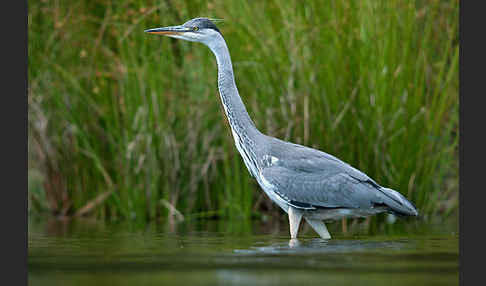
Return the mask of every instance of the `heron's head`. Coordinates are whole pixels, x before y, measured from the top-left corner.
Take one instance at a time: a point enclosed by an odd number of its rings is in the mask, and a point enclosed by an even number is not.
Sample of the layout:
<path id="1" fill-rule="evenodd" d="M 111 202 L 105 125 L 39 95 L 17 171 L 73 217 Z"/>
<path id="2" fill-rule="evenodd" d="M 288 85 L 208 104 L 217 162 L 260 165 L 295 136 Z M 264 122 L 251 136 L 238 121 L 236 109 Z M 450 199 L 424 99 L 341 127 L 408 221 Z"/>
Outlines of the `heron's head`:
<path id="1" fill-rule="evenodd" d="M 212 40 L 219 37 L 221 33 L 216 26 L 210 19 L 206 18 L 195 18 L 190 20 L 179 26 L 171 26 L 159 28 L 155 28 L 146 30 L 144 31 L 151 34 L 158 34 L 163 35 L 174 38 L 181 39 L 189 41 L 197 42 L 201 42 L 207 44 Z"/>

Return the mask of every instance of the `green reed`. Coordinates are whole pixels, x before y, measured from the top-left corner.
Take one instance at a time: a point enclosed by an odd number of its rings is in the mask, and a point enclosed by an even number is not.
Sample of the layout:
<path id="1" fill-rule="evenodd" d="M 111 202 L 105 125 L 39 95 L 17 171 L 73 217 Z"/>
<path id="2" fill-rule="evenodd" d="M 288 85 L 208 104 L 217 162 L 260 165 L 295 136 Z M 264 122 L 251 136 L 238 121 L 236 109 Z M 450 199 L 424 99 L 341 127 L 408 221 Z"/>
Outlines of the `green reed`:
<path id="1" fill-rule="evenodd" d="M 180 24 L 193 17 L 206 16 L 225 19 L 219 25 L 231 52 L 239 91 L 258 128 L 269 135 L 320 149 L 336 156 L 365 172 L 383 185 L 396 189 L 413 201 L 424 215 L 454 212 L 458 207 L 458 5 L 458 1 L 231 1 L 100 1 L 29 1 L 29 70 L 29 196 L 32 211 L 48 210 L 56 214 L 147 219 L 159 218 L 173 221 L 193 217 L 228 217 L 248 219 L 256 215 L 274 215 L 279 209 L 271 204 L 248 173 L 235 147 L 220 105 L 216 84 L 217 69 L 213 55 L 204 45 L 144 34 L 146 28 Z"/>

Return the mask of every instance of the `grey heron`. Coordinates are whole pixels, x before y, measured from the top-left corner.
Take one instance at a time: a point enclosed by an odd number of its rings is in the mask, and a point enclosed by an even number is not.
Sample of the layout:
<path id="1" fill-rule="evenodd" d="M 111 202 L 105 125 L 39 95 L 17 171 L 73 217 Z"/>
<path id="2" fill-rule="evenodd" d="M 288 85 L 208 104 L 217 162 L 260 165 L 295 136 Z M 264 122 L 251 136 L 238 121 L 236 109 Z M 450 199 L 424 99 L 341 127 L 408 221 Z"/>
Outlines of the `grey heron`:
<path id="1" fill-rule="evenodd" d="M 291 239 L 297 238 L 300 223 L 303 217 L 313 229 L 324 239 L 331 238 L 324 221 L 340 219 L 346 217 L 364 217 L 383 212 L 387 212 L 407 216 L 417 216 L 418 212 L 412 203 L 397 191 L 381 186 L 364 173 L 339 159 L 322 151 L 278 139 L 264 134 L 258 130 L 250 117 L 240 96 L 236 84 L 229 50 L 221 32 L 209 18 L 194 18 L 181 25 L 149 29 L 144 32 L 195 42 L 200 42 L 208 46 L 216 58 L 218 71 L 218 86 L 220 98 L 226 114 L 236 147 L 248 170 L 271 200 L 283 209 L 288 215 Z"/>

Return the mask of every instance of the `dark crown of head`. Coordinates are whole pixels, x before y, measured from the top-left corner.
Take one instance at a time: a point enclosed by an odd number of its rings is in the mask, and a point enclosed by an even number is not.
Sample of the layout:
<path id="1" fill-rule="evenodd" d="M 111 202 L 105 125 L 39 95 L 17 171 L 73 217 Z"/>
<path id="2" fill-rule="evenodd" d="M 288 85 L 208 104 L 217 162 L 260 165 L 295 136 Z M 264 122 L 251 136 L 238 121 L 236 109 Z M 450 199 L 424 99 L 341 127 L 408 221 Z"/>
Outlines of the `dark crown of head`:
<path id="1" fill-rule="evenodd" d="M 217 27 L 210 19 L 206 18 L 194 18 L 196 19 L 192 19 L 183 24 L 183 26 L 192 27 L 196 26 L 200 29 L 206 28 L 215 30 L 221 34 L 221 33 Z"/>

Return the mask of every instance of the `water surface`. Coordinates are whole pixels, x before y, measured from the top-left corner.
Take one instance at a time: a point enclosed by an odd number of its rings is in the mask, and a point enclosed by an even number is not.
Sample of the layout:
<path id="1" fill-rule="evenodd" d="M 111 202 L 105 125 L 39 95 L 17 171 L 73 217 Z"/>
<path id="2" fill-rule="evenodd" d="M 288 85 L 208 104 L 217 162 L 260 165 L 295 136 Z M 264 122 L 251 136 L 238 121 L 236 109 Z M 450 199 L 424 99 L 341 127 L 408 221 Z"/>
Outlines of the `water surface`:
<path id="1" fill-rule="evenodd" d="M 281 222 L 265 223 L 259 222 L 247 223 L 239 221 L 207 221 L 185 222 L 173 226 L 162 224 L 109 223 L 90 220 L 77 220 L 69 222 L 52 218 L 47 220 L 30 219 L 29 223 L 28 254 L 29 285 L 290 285 L 458 285 L 458 241 L 457 222 L 443 222 L 427 223 L 419 221 L 399 221 L 393 225 L 380 225 L 371 231 L 361 223 L 350 225 L 344 234 L 340 222 L 328 226 L 334 239 L 328 241 L 317 238 L 312 230 L 304 226 L 298 241 L 289 241 L 288 226 Z"/>

